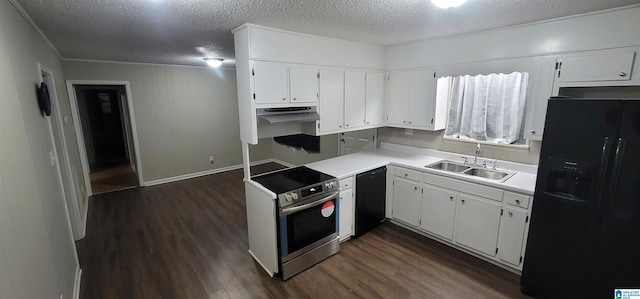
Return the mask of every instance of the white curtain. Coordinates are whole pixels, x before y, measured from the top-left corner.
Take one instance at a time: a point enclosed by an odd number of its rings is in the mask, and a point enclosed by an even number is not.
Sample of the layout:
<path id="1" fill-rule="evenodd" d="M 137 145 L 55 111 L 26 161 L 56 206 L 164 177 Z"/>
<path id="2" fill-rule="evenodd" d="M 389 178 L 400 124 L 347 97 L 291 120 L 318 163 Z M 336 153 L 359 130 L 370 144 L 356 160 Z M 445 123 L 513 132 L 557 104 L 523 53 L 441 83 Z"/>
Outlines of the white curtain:
<path id="1" fill-rule="evenodd" d="M 510 74 L 497 74 L 455 77 L 452 85 L 451 100 L 445 136 L 463 139 L 470 139 L 508 144 L 515 143 L 521 143 L 523 139 L 526 100 L 529 74 L 524 72 L 514 72 Z"/>

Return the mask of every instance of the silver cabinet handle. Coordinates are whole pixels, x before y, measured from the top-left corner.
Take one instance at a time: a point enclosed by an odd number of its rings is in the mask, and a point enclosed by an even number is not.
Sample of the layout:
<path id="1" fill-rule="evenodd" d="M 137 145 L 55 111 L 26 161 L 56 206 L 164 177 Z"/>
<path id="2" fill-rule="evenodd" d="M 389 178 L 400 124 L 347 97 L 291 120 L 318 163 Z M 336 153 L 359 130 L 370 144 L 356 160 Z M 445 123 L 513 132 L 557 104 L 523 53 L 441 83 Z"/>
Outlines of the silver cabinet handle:
<path id="1" fill-rule="evenodd" d="M 417 191 L 418 190 L 417 185 L 415 188 L 414 186 L 414 191 Z"/>
<path id="2" fill-rule="evenodd" d="M 370 122 L 366 122 L 366 124 L 370 124 Z"/>
<path id="3" fill-rule="evenodd" d="M 453 196 L 450 196 L 450 200 L 452 201 L 453 200 Z"/>
<path id="4" fill-rule="evenodd" d="M 531 130 L 531 132 L 530 132 L 533 136 L 534 134 L 535 136 L 536 132 L 535 130 Z"/>
<path id="5" fill-rule="evenodd" d="M 297 101 L 297 98 L 295 97 L 291 100 L 296 101 Z"/>
<path id="6" fill-rule="evenodd" d="M 411 122 L 413 121 L 408 121 L 409 124 L 413 123 Z"/>
<path id="7" fill-rule="evenodd" d="M 342 128 L 342 125 L 339 125 L 339 128 Z"/>
<path id="8" fill-rule="evenodd" d="M 406 173 L 403 175 L 406 177 L 409 175 Z"/>
<path id="9" fill-rule="evenodd" d="M 520 200 L 518 200 L 516 199 L 515 201 L 517 205 L 520 205 Z"/>
<path id="10" fill-rule="evenodd" d="M 403 124 L 406 124 L 406 121 L 403 121 Z"/>
<path id="11" fill-rule="evenodd" d="M 626 77 L 627 75 L 627 73 L 625 72 L 621 72 L 617 75 L 619 75 L 619 77 Z"/>
<path id="12" fill-rule="evenodd" d="M 282 101 L 286 101 L 286 98 L 282 98 Z"/>
<path id="13" fill-rule="evenodd" d="M 511 211 L 508 212 L 509 217 L 513 217 L 513 212 Z"/>
<path id="14" fill-rule="evenodd" d="M 461 203 L 464 204 L 465 202 L 464 198 L 463 200 L 462 198 Z"/>
<path id="15" fill-rule="evenodd" d="M 347 127 L 349 127 L 349 124 L 344 125 Z"/>

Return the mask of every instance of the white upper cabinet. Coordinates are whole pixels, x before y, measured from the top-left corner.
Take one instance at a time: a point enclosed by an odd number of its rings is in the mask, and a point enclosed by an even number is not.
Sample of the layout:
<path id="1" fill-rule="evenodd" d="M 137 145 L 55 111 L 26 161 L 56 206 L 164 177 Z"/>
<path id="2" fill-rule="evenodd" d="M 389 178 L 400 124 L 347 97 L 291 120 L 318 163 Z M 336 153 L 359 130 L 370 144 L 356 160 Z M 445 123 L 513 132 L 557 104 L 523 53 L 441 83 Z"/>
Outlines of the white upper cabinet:
<path id="1" fill-rule="evenodd" d="M 351 71 L 345 71 L 344 107 L 344 125 L 345 129 L 352 129 L 362 127 L 365 125 L 365 104 L 366 82 L 366 73 L 362 71 Z"/>
<path id="2" fill-rule="evenodd" d="M 367 126 L 378 126 L 383 124 L 384 106 L 384 73 L 372 72 L 367 72 L 366 77 L 366 100 L 365 107 L 366 111 L 365 120 Z"/>
<path id="3" fill-rule="evenodd" d="M 448 84 L 444 96 L 437 96 L 435 72 L 432 70 L 413 70 L 411 71 L 401 71 L 389 73 L 388 78 L 387 119 L 387 124 L 398 127 L 422 129 L 427 130 L 440 130 L 444 128 L 444 120 L 446 117 L 446 108 L 448 96 Z"/>
<path id="4" fill-rule="evenodd" d="M 320 69 L 320 97 L 318 107 L 320 116 L 319 127 L 320 132 L 334 131 L 342 129 L 343 125 L 344 88 L 344 71 L 340 70 L 326 69 Z"/>
<path id="5" fill-rule="evenodd" d="M 317 69 L 308 67 L 295 66 L 297 67 L 290 67 L 289 71 L 290 85 L 290 97 L 292 103 L 314 103 L 318 101 L 319 87 L 318 80 L 319 74 Z"/>
<path id="6" fill-rule="evenodd" d="M 253 88 L 253 96 L 256 104 L 285 104 L 308 103 L 316 103 L 319 95 L 318 70 L 312 67 L 296 66 L 290 66 L 286 64 L 270 62 L 254 61 L 252 66 Z"/>
<path id="7" fill-rule="evenodd" d="M 542 137 L 544 128 L 547 105 L 549 99 L 553 94 L 554 79 L 556 70 L 556 58 L 550 58 L 542 60 L 538 73 L 533 75 L 531 87 L 533 87 L 528 99 L 529 103 L 530 111 L 526 121 L 525 138 L 533 140 L 542 140 Z"/>
<path id="8" fill-rule="evenodd" d="M 631 74 L 635 55 L 635 51 L 625 51 L 627 52 L 593 53 L 587 53 L 559 59 L 559 71 L 558 80 L 562 82 L 608 81 L 626 81 L 631 79 Z"/>
<path id="9" fill-rule="evenodd" d="M 407 124 L 408 107 L 412 74 L 409 72 L 393 72 L 388 75 L 388 86 L 387 109 L 387 123 L 391 125 L 402 126 Z"/>
<path id="10" fill-rule="evenodd" d="M 384 74 L 379 72 L 371 72 L 336 69 L 321 69 L 319 77 L 319 108 L 320 119 L 317 134 L 337 133 L 381 126 L 384 106 Z"/>
<path id="11" fill-rule="evenodd" d="M 286 103 L 290 100 L 288 98 L 289 79 L 288 68 L 286 65 L 278 63 L 262 62 L 255 61 L 257 62 L 253 62 L 252 70 L 253 86 L 253 97 L 256 104 L 282 103 Z"/>

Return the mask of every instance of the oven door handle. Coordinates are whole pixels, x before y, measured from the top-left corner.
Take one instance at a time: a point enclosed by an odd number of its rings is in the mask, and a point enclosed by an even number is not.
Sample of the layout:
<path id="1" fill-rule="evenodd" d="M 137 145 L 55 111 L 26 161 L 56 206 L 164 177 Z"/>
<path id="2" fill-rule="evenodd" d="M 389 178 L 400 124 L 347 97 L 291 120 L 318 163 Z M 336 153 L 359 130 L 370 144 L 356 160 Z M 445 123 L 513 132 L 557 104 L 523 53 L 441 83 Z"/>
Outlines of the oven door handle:
<path id="1" fill-rule="evenodd" d="M 339 191 L 336 192 L 330 195 L 319 200 L 308 203 L 303 205 L 287 208 L 281 209 L 281 213 L 280 211 L 281 216 L 285 216 L 308 208 L 313 207 L 333 199 L 337 197 L 339 195 Z"/>

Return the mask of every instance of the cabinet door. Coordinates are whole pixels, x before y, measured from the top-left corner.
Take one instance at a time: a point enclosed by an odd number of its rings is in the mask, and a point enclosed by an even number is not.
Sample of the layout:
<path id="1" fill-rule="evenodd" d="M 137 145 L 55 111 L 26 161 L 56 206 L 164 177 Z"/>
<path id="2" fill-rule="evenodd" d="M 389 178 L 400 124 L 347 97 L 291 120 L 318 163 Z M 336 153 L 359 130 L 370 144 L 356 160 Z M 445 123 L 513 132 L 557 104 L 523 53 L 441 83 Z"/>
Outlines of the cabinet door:
<path id="1" fill-rule="evenodd" d="M 456 199 L 456 192 L 430 185 L 423 185 L 422 206 L 421 210 L 420 227 L 425 230 L 434 234 L 440 236 L 449 240 L 453 240 L 454 223 Z"/>
<path id="2" fill-rule="evenodd" d="M 365 72 L 355 71 L 345 71 L 344 114 L 344 125 L 346 129 L 351 129 L 364 126 L 365 116 L 365 91 L 366 89 Z"/>
<path id="3" fill-rule="evenodd" d="M 318 73 L 317 69 L 305 67 L 291 67 L 289 72 L 291 95 L 291 103 L 310 103 L 317 102 L 318 96 Z"/>
<path id="4" fill-rule="evenodd" d="M 491 256 L 496 256 L 497 242 L 500 218 L 501 206 L 498 204 L 485 199 L 462 193 L 458 193 L 458 202 L 456 207 L 455 228 L 455 242 Z"/>
<path id="5" fill-rule="evenodd" d="M 389 94 L 386 105 L 387 107 L 387 123 L 395 125 L 403 125 L 407 124 L 408 104 L 410 92 L 411 74 L 410 72 L 393 72 L 388 75 L 388 90 Z"/>
<path id="6" fill-rule="evenodd" d="M 430 70 L 412 71 L 410 92 L 408 104 L 408 124 L 412 126 L 418 126 L 432 129 L 434 121 L 435 88 L 435 72 Z"/>
<path id="7" fill-rule="evenodd" d="M 340 192 L 339 218 L 339 232 L 340 240 L 344 240 L 352 235 L 353 206 L 353 189 L 347 189 Z"/>
<path id="8" fill-rule="evenodd" d="M 288 69 L 286 65 L 277 63 L 259 62 L 253 62 L 253 94 L 256 104 L 281 103 L 288 103 Z"/>
<path id="9" fill-rule="evenodd" d="M 320 118 L 320 124 L 319 131 L 324 132 L 342 129 L 343 125 L 343 115 L 344 103 L 343 99 L 344 95 L 344 71 L 340 70 L 320 70 L 320 97 L 318 106 Z"/>
<path id="10" fill-rule="evenodd" d="M 635 51 L 627 51 L 629 52 L 615 53 L 588 54 L 565 58 L 559 60 L 560 66 L 559 82 L 565 82 L 594 81 L 613 81 L 630 80 L 633 63 L 635 55 Z"/>
<path id="11" fill-rule="evenodd" d="M 420 183 L 395 177 L 393 184 L 393 207 L 392 214 L 393 218 L 414 226 L 418 226 L 420 214 L 421 192 Z"/>
<path id="12" fill-rule="evenodd" d="M 497 254 L 499 259 L 515 266 L 519 266 L 522 262 L 521 258 L 523 242 L 527 217 L 526 211 L 508 207 L 504 207 L 500 222 L 500 229 L 498 243 L 498 252 Z"/>
<path id="13" fill-rule="evenodd" d="M 365 117 L 366 125 L 380 125 L 383 123 L 384 101 L 384 73 L 367 72 L 366 77 L 366 86 L 365 105 L 366 113 Z"/>
<path id="14" fill-rule="evenodd" d="M 542 136 L 544 127 L 548 99 L 553 95 L 554 85 L 556 58 L 552 58 L 550 59 L 546 59 L 541 63 L 540 68 L 533 81 L 531 96 L 528 100 L 530 102 L 531 112 L 530 117 L 527 118 L 527 128 L 525 132 L 525 138 L 533 140 L 542 140 Z"/>

